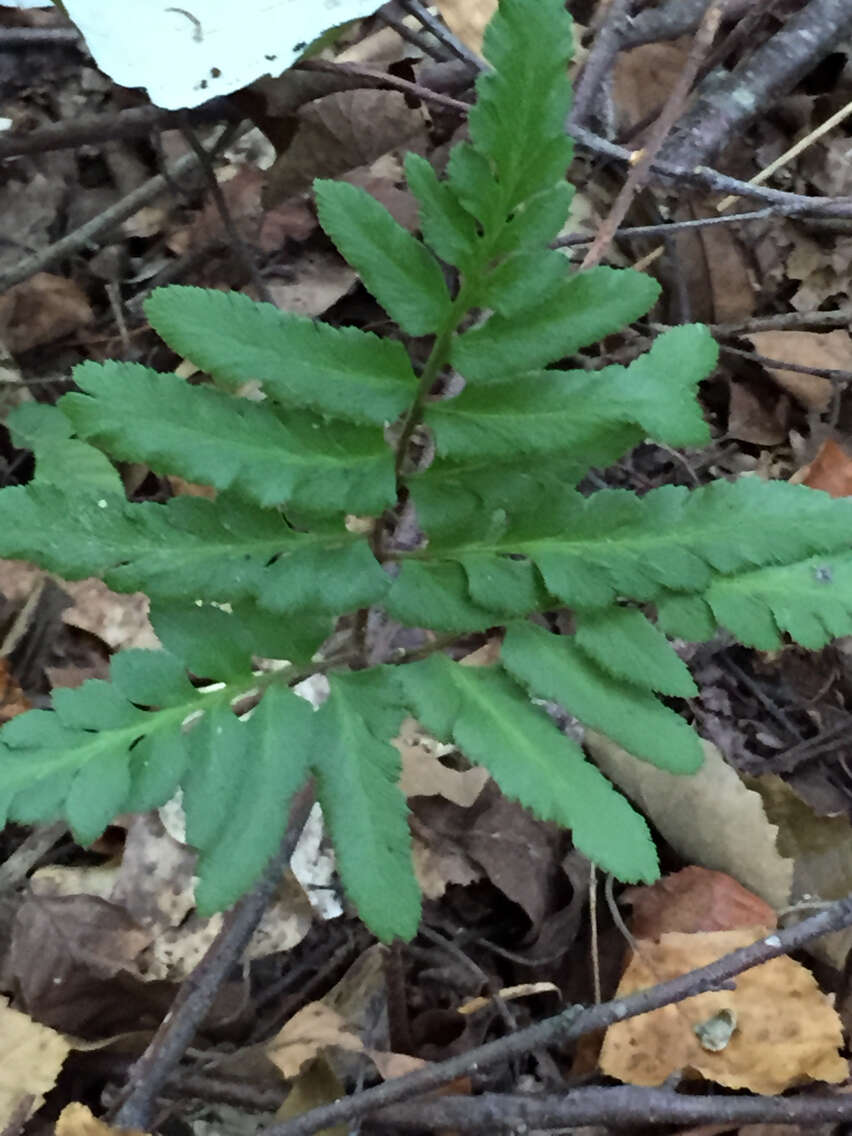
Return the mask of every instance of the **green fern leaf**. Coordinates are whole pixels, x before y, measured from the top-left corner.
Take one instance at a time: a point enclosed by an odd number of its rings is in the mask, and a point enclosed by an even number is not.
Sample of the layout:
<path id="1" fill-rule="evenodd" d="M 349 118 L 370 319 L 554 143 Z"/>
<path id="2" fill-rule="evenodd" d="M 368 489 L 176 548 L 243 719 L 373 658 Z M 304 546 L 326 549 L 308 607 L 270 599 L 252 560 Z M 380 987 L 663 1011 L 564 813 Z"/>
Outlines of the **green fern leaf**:
<path id="1" fill-rule="evenodd" d="M 408 153 L 405 159 L 405 170 L 408 187 L 418 201 L 420 223 L 424 241 L 438 257 L 464 271 L 474 256 L 477 236 L 475 221 L 458 201 L 449 184 L 439 180 L 431 164 L 419 155 Z"/>
<path id="2" fill-rule="evenodd" d="M 645 691 L 616 681 L 597 667 L 569 640 L 528 623 L 512 625 L 507 632 L 501 655 L 502 664 L 536 696 L 558 702 L 585 724 L 608 735 L 635 755 L 671 772 L 680 773 L 695 772 L 702 763 L 702 752 L 698 737 L 685 721 Z"/>
<path id="3" fill-rule="evenodd" d="M 546 301 L 523 311 L 510 320 L 496 313 L 483 325 L 456 337 L 451 354 L 453 365 L 471 382 L 490 383 L 503 381 L 557 361 L 622 328 L 647 312 L 659 296 L 659 285 L 651 277 L 631 271 L 597 267 L 576 274 L 550 294 Z"/>
<path id="4" fill-rule="evenodd" d="M 458 632 L 476 630 L 486 630 L 502 621 L 499 612 L 493 608 L 481 608 L 472 599 L 469 593 L 466 574 L 460 565 L 451 563 L 428 565 L 412 561 L 405 564 L 396 580 L 392 583 L 384 604 L 390 615 L 401 623 L 415 627 L 428 627 L 438 630 Z"/>
<path id="5" fill-rule="evenodd" d="M 211 679 L 233 681 L 250 674 L 254 656 L 307 663 L 332 631 L 333 619 L 328 612 L 303 612 L 298 620 L 260 608 L 250 600 L 221 605 L 155 599 L 151 604 L 150 621 L 164 648 L 179 659 L 193 674 Z"/>
<path id="6" fill-rule="evenodd" d="M 607 606 L 620 597 L 648 603 L 666 590 L 704 593 L 716 574 L 731 575 L 764 564 L 798 561 L 819 552 L 837 551 L 846 548 L 852 501 L 838 501 L 807 487 L 742 479 L 733 483 L 717 481 L 695 490 L 669 486 L 649 492 L 641 499 L 625 491 L 602 491 L 587 499 L 568 492 L 536 514 L 536 503 L 519 501 L 503 510 L 473 511 L 470 500 L 447 502 L 443 530 L 431 531 L 427 550 L 412 555 L 423 561 L 462 561 L 470 553 L 529 557 L 540 571 L 546 590 L 569 606 L 588 608 Z"/>
<path id="7" fill-rule="evenodd" d="M 323 228 L 345 258 L 359 273 L 364 284 L 394 320 L 410 335 L 427 335 L 438 330 L 450 315 L 451 299 L 438 262 L 425 246 L 400 225 L 378 201 L 365 191 L 348 183 L 317 179 L 314 184 L 318 215 Z"/>
<path id="8" fill-rule="evenodd" d="M 403 412 L 415 394 L 417 380 L 402 344 L 351 327 L 337 328 L 283 311 L 271 305 L 257 303 L 242 294 L 180 286 L 156 289 L 145 303 L 145 311 L 153 327 L 172 348 L 228 386 L 235 387 L 250 381 L 260 381 L 266 394 L 283 405 L 305 407 L 355 422 L 383 425 Z"/>
<path id="9" fill-rule="evenodd" d="M 361 918 L 379 938 L 386 942 L 398 937 L 409 939 L 416 933 L 420 918 L 420 892 L 413 872 L 406 802 L 397 784 L 401 769 L 399 754 L 388 740 L 396 734 L 404 712 L 401 706 L 386 703 L 387 682 L 373 670 L 330 677 L 331 694 L 315 715 L 313 766 L 317 775 L 317 793 L 333 840 L 341 879 Z"/>
<path id="10" fill-rule="evenodd" d="M 662 335 L 650 352 L 625 367 L 611 366 L 598 372 L 558 371 L 536 372 L 492 386 L 472 385 L 451 399 L 430 405 L 423 420 L 433 429 L 438 455 L 456 460 L 492 456 L 496 458 L 564 454 L 585 469 L 622 455 L 612 448 L 623 436 L 628 449 L 646 436 L 674 445 L 701 445 L 710 437 L 695 395 L 697 383 L 711 372 L 716 347 L 703 328 L 677 328 L 672 336 Z M 669 420 L 659 413 L 661 401 L 672 411 Z M 691 353 L 682 350 L 687 339 L 697 349 Z M 635 427 L 622 434 L 621 426 Z M 420 480 L 429 479 L 429 470 Z"/>
<path id="11" fill-rule="evenodd" d="M 507 212 L 538 190 L 563 178 L 571 157 L 571 145 L 564 128 L 572 97 L 565 67 L 571 54 L 571 20 L 560 0 L 539 0 L 534 5 L 520 0 L 504 0 L 485 31 L 483 52 L 495 70 L 481 74 L 476 83 L 477 99 L 469 114 L 469 128 L 474 147 L 494 164 Z"/>
<path id="12" fill-rule="evenodd" d="M 72 579 L 98 575 L 117 591 L 142 591 L 160 598 L 182 600 L 187 598 L 223 602 L 253 598 L 276 613 L 300 607 L 337 612 L 377 603 L 391 582 L 373 556 L 366 539 L 340 529 L 339 535 L 295 533 L 275 510 L 262 510 L 222 494 L 215 502 L 195 497 L 178 497 L 165 504 L 132 504 L 121 498 L 67 499 L 51 486 L 13 487 L 0 492 L 0 555 L 33 560 Z"/>
<path id="13" fill-rule="evenodd" d="M 287 827 L 290 801 L 310 776 L 308 765 L 313 737 L 313 710 L 307 702 L 287 690 L 271 688 L 246 723 L 236 723 L 245 741 L 245 750 L 231 751 L 224 789 L 226 809 L 213 838 L 207 840 L 198 863 L 197 907 L 202 915 L 225 909 L 251 887 L 279 846 Z M 188 816 L 194 805 L 192 792 L 188 787 L 183 797 Z M 205 785 L 201 808 L 206 807 L 210 795 Z M 246 755 L 241 767 L 238 758 Z"/>
<path id="14" fill-rule="evenodd" d="M 574 195 L 573 187 L 566 182 L 562 183 L 536 195 L 518 207 L 494 240 L 490 251 L 496 256 L 504 256 L 547 244 L 556 237 L 563 228 L 569 216 Z M 532 306 L 534 301 L 530 300 L 527 306 Z"/>
<path id="15" fill-rule="evenodd" d="M 97 444 L 119 459 L 143 461 L 158 473 L 172 473 L 225 490 L 231 488 L 264 506 L 288 502 L 336 512 L 379 513 L 395 499 L 393 457 L 380 432 L 341 422 L 322 422 L 310 414 L 289 412 L 285 424 L 268 404 L 235 398 L 210 387 L 192 386 L 175 374 L 162 374 L 136 363 L 109 363 L 101 365 L 89 362 L 74 368 L 74 380 L 85 394 L 66 394 L 59 402 L 79 437 Z"/>
<path id="16" fill-rule="evenodd" d="M 188 717 L 215 705 L 215 699 L 200 694 L 187 682 L 185 674 L 165 652 L 130 651 L 116 656 L 111 667 L 117 682 L 92 680 L 73 690 L 59 690 L 54 693 L 54 711 L 36 710 L 19 715 L 0 729 L 0 794 L 10 818 L 25 822 L 48 821 L 64 813 L 81 844 L 95 840 L 115 815 L 141 800 L 147 808 L 164 803 L 175 791 L 186 763 L 180 726 Z M 169 759 L 167 767 L 151 767 L 152 745 L 165 739 Z M 163 708 L 145 712 L 138 708 L 163 694 Z"/>
<path id="17" fill-rule="evenodd" d="M 717 630 L 717 625 L 706 599 L 701 595 L 670 593 L 663 592 L 655 601 L 658 626 L 665 634 L 693 642 L 706 642 L 712 639 Z"/>
<path id="18" fill-rule="evenodd" d="M 572 829 L 575 844 L 590 858 L 623 880 L 653 880 L 658 874 L 656 855 L 645 823 L 584 758 L 578 746 L 563 735 L 543 713 L 532 706 L 522 691 L 498 668 L 467 667 L 437 655 L 399 669 L 399 677 L 414 714 L 438 739 L 455 742 L 469 759 L 488 768 L 503 791 L 543 819 L 554 820 Z"/>
<path id="19" fill-rule="evenodd" d="M 482 306 L 495 310 L 501 316 L 512 318 L 531 305 L 545 301 L 553 289 L 570 278 L 574 270 L 568 258 L 556 250 L 539 248 L 534 251 L 517 253 L 507 257 L 488 275 L 482 300 Z"/>
<path id="20" fill-rule="evenodd" d="M 686 666 L 674 651 L 662 633 L 636 608 L 614 607 L 600 611 L 578 613 L 578 626 L 573 642 L 599 667 L 616 679 L 645 689 L 685 698 L 697 696 L 698 690 Z"/>
<path id="21" fill-rule="evenodd" d="M 106 456 L 90 445 L 72 438 L 72 427 L 66 416 L 55 406 L 35 402 L 22 404 L 12 409 L 5 420 L 16 446 L 33 450 L 36 466 L 33 484 L 53 485 L 62 488 L 72 483 L 84 491 L 100 494 L 123 494 L 123 486 L 118 472 Z"/>
<path id="22" fill-rule="evenodd" d="M 764 568 L 734 577 L 715 579 L 704 596 L 718 624 L 728 629 L 742 642 L 762 650 L 780 647 L 782 633 L 809 649 L 820 649 L 833 638 L 852 634 L 852 556 L 845 550 L 835 554 L 818 556 L 790 565 Z"/>

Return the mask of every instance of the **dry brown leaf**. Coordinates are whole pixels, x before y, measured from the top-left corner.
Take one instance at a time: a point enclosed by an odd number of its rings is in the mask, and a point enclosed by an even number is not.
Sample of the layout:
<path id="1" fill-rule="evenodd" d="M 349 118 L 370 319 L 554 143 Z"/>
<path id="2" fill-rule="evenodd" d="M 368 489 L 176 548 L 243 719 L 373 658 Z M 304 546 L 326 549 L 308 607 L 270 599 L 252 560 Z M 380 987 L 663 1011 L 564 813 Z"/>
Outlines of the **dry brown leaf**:
<path id="1" fill-rule="evenodd" d="M 624 130 L 641 121 L 665 101 L 684 68 L 692 41 L 692 37 L 682 37 L 674 41 L 646 44 L 618 54 L 613 73 L 613 99 L 617 112 L 619 129 Z"/>
<path id="2" fill-rule="evenodd" d="M 268 1057 L 287 1079 L 297 1076 L 303 1066 L 331 1047 L 341 1048 L 350 1052 L 364 1052 L 364 1042 L 350 1030 L 344 1018 L 335 1010 L 321 1002 L 313 1002 L 297 1012 L 268 1044 L 265 1051 Z"/>
<path id="3" fill-rule="evenodd" d="M 747 336 L 758 353 L 766 357 L 803 366 L 832 369 L 852 370 L 852 340 L 848 332 L 842 329 L 836 329 L 825 333 L 794 330 L 782 330 L 751 333 Z M 831 380 L 814 375 L 766 366 L 767 371 L 774 381 L 808 409 L 825 410 L 829 404 L 834 390 Z"/>
<path id="4" fill-rule="evenodd" d="M 357 279 L 357 274 L 331 250 L 316 250 L 303 252 L 293 265 L 290 278 L 270 278 L 267 282 L 267 289 L 272 300 L 279 309 L 310 317 L 320 316 L 350 290 Z"/>
<path id="5" fill-rule="evenodd" d="M 19 1129 L 27 1119 L 34 1114 L 44 1101 L 44 1095 L 51 1090 L 71 1048 L 70 1043 L 53 1029 L 34 1021 L 27 1015 L 9 1007 L 5 999 L 0 999 L 0 1123 L 4 1128 L 17 1120 Z"/>
<path id="6" fill-rule="evenodd" d="M 56 1123 L 55 1130 L 55 1136 L 146 1136 L 142 1130 L 134 1129 L 116 1129 L 105 1122 L 95 1117 L 87 1106 L 79 1102 L 73 1102 L 65 1106 Z"/>
<path id="7" fill-rule="evenodd" d="M 831 439 L 827 439 L 820 448 L 812 462 L 797 473 L 793 480 L 813 488 L 822 490 L 837 498 L 844 497 L 852 495 L 852 460 L 840 446 Z"/>
<path id="8" fill-rule="evenodd" d="M 746 383 L 731 381 L 728 414 L 728 432 L 731 437 L 760 446 L 772 446 L 783 442 L 787 436 L 786 422 L 790 404 L 790 399 L 784 396 L 763 399 Z"/>
<path id="9" fill-rule="evenodd" d="M 759 792 L 768 817 L 778 828 L 778 847 L 780 852 L 791 859 L 794 865 L 791 901 L 830 901 L 844 897 L 852 890 L 852 826 L 845 815 L 832 817 L 819 816 L 793 790 L 784 780 L 773 774 L 750 779 L 750 784 Z M 838 969 L 842 970 L 852 949 L 852 929 L 847 929 L 821 938 L 807 948 L 817 957 L 827 960 Z"/>
<path id="10" fill-rule="evenodd" d="M 265 204 L 273 205 L 310 188 L 315 177 L 335 177 L 360 166 L 368 165 L 381 155 L 402 145 L 410 146 L 419 134 L 425 146 L 425 116 L 422 110 L 409 107 L 401 92 L 370 89 L 362 89 L 334 93 L 307 104 L 298 111 L 299 125 L 289 146 L 283 150 L 268 173 L 264 197 Z"/>
<path id="11" fill-rule="evenodd" d="M 412 845 L 412 853 L 415 876 L 425 899 L 437 899 L 444 895 L 448 886 L 452 884 L 466 886 L 475 882 L 482 877 L 482 870 L 472 862 L 462 849 L 447 846 L 447 841 L 427 827 L 418 822 L 415 826 Z"/>
<path id="12" fill-rule="evenodd" d="M 25 695 L 19 683 L 10 670 L 8 659 L 0 657 L 0 723 L 8 721 L 12 718 L 32 708 L 32 704 Z"/>
<path id="13" fill-rule="evenodd" d="M 793 881 L 793 861 L 785 857 L 776 846 L 778 828 L 767 819 L 760 796 L 746 787 L 735 770 L 726 761 L 717 747 L 703 739 L 704 764 L 696 774 L 686 777 L 666 772 L 634 757 L 604 736 L 588 730 L 585 736 L 587 746 L 603 772 L 625 792 L 687 862 L 728 873 L 775 908 L 788 905 Z"/>
<path id="14" fill-rule="evenodd" d="M 442 17 L 452 32 L 468 47 L 479 54 L 482 52 L 483 32 L 499 6 L 497 0 L 437 0 L 437 6 Z"/>
<path id="15" fill-rule="evenodd" d="M 690 866 L 649 886 L 627 888 L 621 897 L 633 906 L 631 929 L 637 939 L 656 939 L 666 932 L 696 933 L 762 925 L 772 928 L 776 923 L 776 912 L 766 902 L 743 887 L 729 875 L 696 866 Z"/>
<path id="16" fill-rule="evenodd" d="M 0 298 L 0 332 L 10 352 L 16 354 L 56 340 L 70 334 L 91 323 L 94 313 L 85 294 L 74 281 L 41 271 L 25 281 L 6 290 Z"/>
<path id="17" fill-rule="evenodd" d="M 469 807 L 476 801 L 489 777 L 488 771 L 481 767 L 476 767 L 463 771 L 450 768 L 440 761 L 441 756 L 454 751 L 453 746 L 440 743 L 425 731 L 416 720 L 407 717 L 401 724 L 399 734 L 393 741 L 401 756 L 402 770 L 399 786 L 406 797 L 421 796 L 440 796 L 462 807 Z"/>
<path id="18" fill-rule="evenodd" d="M 773 1095 L 808 1080 L 842 1083 L 848 1077 L 848 1065 L 837 1052 L 843 1043 L 842 1023 L 827 997 L 820 991 L 811 972 L 787 957 L 779 957 L 737 976 L 735 989 L 705 993 L 616 1024 L 608 1029 L 601 1052 L 600 1069 L 606 1074 L 636 1085 L 659 1085 L 675 1072 L 694 1073 L 726 1087 Z M 736 949 L 753 943 L 764 929 L 741 929 L 699 934 L 667 933 L 657 942 L 641 940 L 615 995 L 619 998 L 706 965 Z M 727 1044 L 716 1052 L 704 1047 L 693 1030 L 723 1012 L 733 1015 L 736 1027 Z"/>

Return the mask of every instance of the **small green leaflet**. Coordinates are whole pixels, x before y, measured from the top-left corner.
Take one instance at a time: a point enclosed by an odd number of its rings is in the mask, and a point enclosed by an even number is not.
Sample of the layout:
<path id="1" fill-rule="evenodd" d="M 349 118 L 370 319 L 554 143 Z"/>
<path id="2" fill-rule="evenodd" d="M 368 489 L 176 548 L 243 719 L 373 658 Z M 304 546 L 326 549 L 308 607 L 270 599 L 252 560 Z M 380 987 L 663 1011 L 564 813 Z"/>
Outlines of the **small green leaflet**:
<path id="1" fill-rule="evenodd" d="M 269 404 L 234 397 L 208 386 L 192 386 L 175 374 L 162 374 L 136 363 L 86 363 L 74 368 L 74 380 L 85 394 L 65 394 L 59 404 L 80 438 L 94 442 L 117 458 L 145 462 L 157 473 L 171 473 L 224 490 L 232 488 L 263 507 L 287 502 L 335 512 L 379 513 L 395 499 L 393 456 L 379 430 L 323 420 L 310 413 L 293 411 L 283 421 Z"/>
<path id="2" fill-rule="evenodd" d="M 697 696 L 698 690 L 686 666 L 660 631 L 636 608 L 616 606 L 602 611 L 577 613 L 578 626 L 574 638 L 575 645 L 601 668 L 615 679 L 649 690 L 685 698 Z"/>
<path id="3" fill-rule="evenodd" d="M 480 383 L 500 382 L 555 362 L 616 331 L 648 312 L 659 295 L 659 285 L 650 277 L 634 271 L 597 267 L 573 275 L 569 280 L 552 290 L 546 301 L 519 312 L 512 319 L 494 313 L 484 325 L 457 336 L 452 349 L 452 362 L 468 381 Z"/>
<path id="4" fill-rule="evenodd" d="M 248 890 L 277 851 L 286 829 L 291 798 L 306 782 L 310 772 L 308 766 L 314 730 L 313 711 L 309 704 L 286 689 L 275 688 L 268 690 L 245 724 L 230 716 L 244 737 L 228 748 L 226 739 L 220 734 L 211 750 L 222 753 L 226 764 L 224 771 L 225 816 L 217 815 L 216 829 L 208 834 L 199 862 L 196 898 L 200 913 L 209 914 L 227 907 Z M 210 804 L 209 786 L 202 786 L 203 798 L 197 802 L 202 810 Z"/>
<path id="5" fill-rule="evenodd" d="M 410 335 L 425 335 L 436 332 L 450 316 L 451 299 L 438 262 L 425 246 L 398 223 L 383 206 L 364 190 L 346 183 L 319 179 L 314 182 L 318 214 L 322 226 L 351 266 L 358 270 L 364 284 L 395 321 Z"/>
<path id="6" fill-rule="evenodd" d="M 460 204 L 448 183 L 439 181 L 434 169 L 427 160 L 413 153 L 407 153 L 405 161 L 405 169 L 408 186 L 418 201 L 421 228 L 424 240 L 434 253 L 448 263 L 457 266 L 463 270 L 474 255 L 477 234 L 475 220 Z"/>
<path id="7" fill-rule="evenodd" d="M 507 632 L 501 655 L 502 663 L 514 677 L 525 684 L 534 696 L 558 702 L 583 723 L 608 735 L 635 755 L 671 772 L 680 773 L 694 772 L 702 765 L 701 749 L 698 737 L 682 718 L 644 690 L 613 680 L 565 637 L 555 635 L 529 623 L 511 625 Z"/>
<path id="8" fill-rule="evenodd" d="M 144 305 L 152 326 L 171 347 L 232 389 L 252 380 L 260 382 L 266 394 L 285 406 L 304 407 L 351 421 L 380 425 L 393 420 L 406 409 L 414 394 L 417 382 L 403 344 L 352 327 L 336 328 L 259 303 L 242 294 L 181 286 L 155 289 Z"/>
<path id="9" fill-rule="evenodd" d="M 413 870 L 406 801 L 398 786 L 401 764 L 398 751 L 388 742 L 397 732 L 404 713 L 401 703 L 387 702 L 388 686 L 383 674 L 376 669 L 330 676 L 331 694 L 315 714 L 313 766 L 317 776 L 317 793 L 334 843 L 338 867 L 344 886 L 363 919 L 378 937 L 386 942 L 398 937 L 409 939 L 416 933 L 420 918 L 420 891 Z"/>
<path id="10" fill-rule="evenodd" d="M 33 451 L 37 464 L 32 484 L 56 485 L 61 490 L 71 482 L 82 490 L 100 494 L 124 494 L 123 485 L 118 472 L 106 456 L 90 445 L 72 438 L 72 425 L 58 407 L 42 403 L 31 402 L 18 405 L 11 410 L 6 420 L 16 445 Z"/>
<path id="11" fill-rule="evenodd" d="M 337 535 L 295 533 L 276 511 L 260 509 L 223 494 L 215 502 L 196 497 L 178 497 L 163 505 L 151 503 L 131 504 L 121 497 L 65 498 L 54 487 L 36 485 L 6 489 L 0 495 L 0 555 L 35 561 L 72 579 L 98 575 L 117 591 L 143 591 L 153 597 L 183 601 L 187 598 L 225 602 L 250 598 L 278 613 L 303 605 L 325 611 L 364 606 L 380 599 L 390 583 L 363 537 L 345 532 L 341 521 Z"/>
<path id="12" fill-rule="evenodd" d="M 496 169 L 507 213 L 534 193 L 562 179 L 571 157 L 571 144 L 565 133 L 565 123 L 570 105 L 571 93 L 566 67 L 572 51 L 571 20 L 560 0 L 537 0 L 534 4 L 521 0 L 503 0 L 485 32 L 483 51 L 494 70 L 481 74 L 476 83 L 477 99 L 468 116 L 472 144 Z"/>
<path id="13" fill-rule="evenodd" d="M 533 707 L 521 689 L 500 668 L 464 666 L 437 654 L 426 660 L 399 668 L 399 679 L 414 714 L 438 739 L 454 742 L 470 760 L 488 768 L 505 794 L 518 800 L 543 820 L 554 820 L 572 829 L 575 844 L 589 857 L 624 881 L 653 880 L 658 876 L 656 853 L 644 821 L 584 757 L 579 747 L 562 734 L 543 712 Z"/>

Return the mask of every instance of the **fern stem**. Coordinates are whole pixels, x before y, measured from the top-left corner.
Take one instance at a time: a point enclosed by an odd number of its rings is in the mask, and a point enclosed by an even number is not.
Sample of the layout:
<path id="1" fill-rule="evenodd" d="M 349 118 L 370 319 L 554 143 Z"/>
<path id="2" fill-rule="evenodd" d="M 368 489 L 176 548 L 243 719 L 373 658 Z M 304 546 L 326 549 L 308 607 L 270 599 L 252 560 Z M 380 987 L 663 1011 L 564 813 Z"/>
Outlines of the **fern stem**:
<path id="1" fill-rule="evenodd" d="M 421 420 L 426 399 L 440 372 L 448 361 L 452 337 L 465 313 L 471 305 L 472 288 L 465 283 L 460 289 L 443 324 L 438 330 L 429 356 L 421 374 L 416 395 L 405 417 L 397 445 L 395 468 L 398 484 L 401 477 L 403 464 L 408 447 L 414 432 Z"/>

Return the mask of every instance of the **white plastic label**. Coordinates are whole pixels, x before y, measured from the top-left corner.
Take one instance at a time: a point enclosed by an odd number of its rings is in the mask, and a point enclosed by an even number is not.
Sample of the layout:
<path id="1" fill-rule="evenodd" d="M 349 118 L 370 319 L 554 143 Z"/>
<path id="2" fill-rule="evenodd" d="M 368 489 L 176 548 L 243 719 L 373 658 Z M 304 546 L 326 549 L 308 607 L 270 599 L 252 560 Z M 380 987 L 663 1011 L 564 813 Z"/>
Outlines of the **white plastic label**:
<path id="1" fill-rule="evenodd" d="M 370 14 L 380 6 L 380 0 L 183 0 L 174 5 L 165 0 L 63 0 L 67 11 L 82 33 L 98 66 L 119 85 L 146 88 L 153 103 L 171 110 L 197 106 L 211 98 L 237 90 L 266 74 L 276 75 L 287 69 L 303 52 L 306 46 L 329 28 Z"/>

